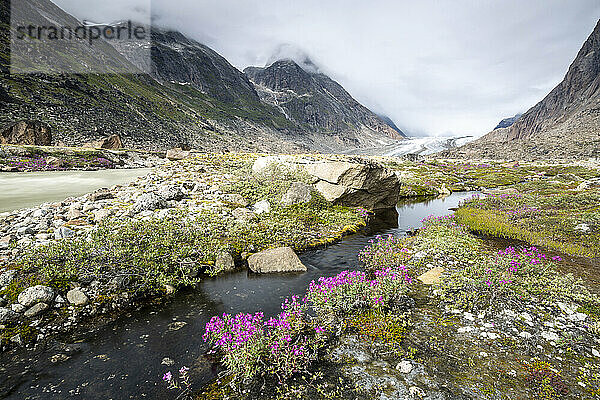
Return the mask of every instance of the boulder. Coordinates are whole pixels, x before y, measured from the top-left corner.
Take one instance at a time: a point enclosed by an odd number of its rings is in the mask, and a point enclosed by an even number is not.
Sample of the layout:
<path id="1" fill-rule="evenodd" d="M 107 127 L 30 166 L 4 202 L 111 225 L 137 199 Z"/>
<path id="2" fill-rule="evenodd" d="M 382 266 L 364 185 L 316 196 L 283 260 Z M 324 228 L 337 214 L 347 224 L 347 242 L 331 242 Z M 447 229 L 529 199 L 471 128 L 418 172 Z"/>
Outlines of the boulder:
<path id="1" fill-rule="evenodd" d="M 81 306 L 86 305 L 89 301 L 89 299 L 85 293 L 84 293 L 79 289 L 73 289 L 69 291 L 68 291 L 66 297 L 67 295 L 67 300 L 72 304 L 77 306 Z"/>
<path id="2" fill-rule="evenodd" d="M 283 196 L 281 200 L 281 204 L 287 206 L 303 203 L 308 203 L 312 198 L 311 192 L 313 187 L 302 182 L 293 182 L 291 186 L 288 190 Z"/>
<path id="3" fill-rule="evenodd" d="M 166 158 L 171 161 L 182 160 L 190 157 L 191 153 L 190 151 L 187 151 L 180 148 L 175 148 L 167 150 L 166 154 Z"/>
<path id="4" fill-rule="evenodd" d="M 54 298 L 54 290 L 48 286 L 38 285 L 33 287 L 29 287 L 19 294 L 18 298 L 18 302 L 24 306 L 29 307 L 37 303 L 42 302 L 46 303 L 51 302 Z"/>
<path id="5" fill-rule="evenodd" d="M 182 188 L 182 187 L 175 185 L 162 185 L 158 190 L 157 194 L 161 197 L 166 201 L 173 201 L 171 200 L 179 201 L 186 197 L 186 194 Z"/>
<path id="6" fill-rule="evenodd" d="M 219 272 L 221 272 L 230 271 L 235 269 L 235 263 L 233 258 L 230 253 L 226 252 L 222 252 L 216 259 L 215 264 L 215 270 Z"/>
<path id="7" fill-rule="evenodd" d="M 32 145 L 45 146 L 50 146 L 52 143 L 52 138 L 50 126 L 40 121 L 24 120 L 7 125 L 0 129 L 0 144 Z"/>
<path id="8" fill-rule="evenodd" d="M 91 143 L 90 147 L 103 149 L 116 150 L 121 149 L 124 147 L 120 136 L 116 134 L 107 137 Z"/>
<path id="9" fill-rule="evenodd" d="M 296 272 L 305 272 L 307 270 L 293 250 L 289 247 L 282 247 L 274 249 L 270 249 L 251 255 L 248 259 L 248 265 L 250 270 L 256 273 Z"/>
<path id="10" fill-rule="evenodd" d="M 61 159 L 56 157 L 50 156 L 45 159 L 46 165 L 54 169 L 64 168 L 65 164 L 64 160 Z"/>
<path id="11" fill-rule="evenodd" d="M 162 209 L 167 207 L 167 203 L 162 197 L 155 193 L 150 192 L 142 195 L 137 199 L 133 207 L 133 212 L 138 213 L 144 211 L 153 211 L 158 209 Z"/>
<path id="12" fill-rule="evenodd" d="M 253 167 L 254 172 L 264 171 L 268 166 L 278 162 L 289 170 L 300 170 L 314 179 L 316 190 L 320 193 L 329 201 L 338 204 L 353 207 L 362 207 L 374 210 L 392 208 L 397 204 L 401 186 L 401 180 L 394 172 L 385 168 L 377 162 L 365 159 L 350 159 L 342 161 L 334 159 L 316 160 L 302 157 L 282 156 L 272 156 L 258 158 Z M 293 189 L 299 189 L 298 185 Z M 308 198 L 304 192 L 304 198 Z"/>

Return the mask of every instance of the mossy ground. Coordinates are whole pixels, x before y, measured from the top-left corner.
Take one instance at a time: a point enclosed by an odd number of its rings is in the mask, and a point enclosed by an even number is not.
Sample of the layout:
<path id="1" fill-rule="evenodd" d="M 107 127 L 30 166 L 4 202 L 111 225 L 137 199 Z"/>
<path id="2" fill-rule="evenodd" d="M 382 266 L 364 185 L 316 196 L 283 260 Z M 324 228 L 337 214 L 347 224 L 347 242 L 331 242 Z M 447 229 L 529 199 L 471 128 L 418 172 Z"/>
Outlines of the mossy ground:
<path id="1" fill-rule="evenodd" d="M 572 255 L 593 258 L 600 257 L 600 188 L 593 186 L 583 190 L 576 190 L 582 181 L 565 177 L 557 179 L 530 182 L 512 186 L 518 192 L 512 195 L 488 197 L 468 202 L 456 212 L 457 220 L 473 230 L 495 236 L 525 241 L 534 245 L 560 251 Z"/>

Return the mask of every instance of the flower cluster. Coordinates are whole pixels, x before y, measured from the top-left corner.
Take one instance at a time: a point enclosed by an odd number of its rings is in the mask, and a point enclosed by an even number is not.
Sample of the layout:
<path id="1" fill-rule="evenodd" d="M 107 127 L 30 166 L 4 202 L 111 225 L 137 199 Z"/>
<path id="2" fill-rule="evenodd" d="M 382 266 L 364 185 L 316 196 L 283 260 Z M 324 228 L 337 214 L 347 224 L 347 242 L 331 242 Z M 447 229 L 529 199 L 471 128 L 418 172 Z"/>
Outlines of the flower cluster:
<path id="1" fill-rule="evenodd" d="M 230 315 L 224 313 L 222 317 L 213 317 L 206 327 L 206 331 L 203 337 L 205 341 L 210 342 L 216 350 L 223 354 L 223 362 L 234 375 L 243 378 L 253 378 L 259 371 L 259 365 L 265 365 L 267 371 L 277 377 L 280 381 L 295 373 L 306 369 L 315 356 L 326 330 L 319 326 L 315 326 L 311 333 L 307 334 L 310 322 L 306 317 L 307 304 L 305 299 L 294 296 L 281 304 L 282 312 L 276 316 L 265 321 L 263 313 Z"/>
<path id="2" fill-rule="evenodd" d="M 374 271 L 375 279 L 369 279 L 365 272 L 357 271 L 345 271 L 333 277 L 326 278 L 322 277 L 317 282 L 312 281 L 309 287 L 307 297 L 323 323 L 333 329 L 339 320 L 356 311 L 375 307 L 391 307 L 399 297 L 406 293 L 408 284 L 412 283 L 412 279 L 408 274 L 407 268 L 403 265 L 395 267 L 389 267 Z"/>
<path id="3" fill-rule="evenodd" d="M 167 385 L 168 389 L 173 390 L 179 390 L 188 391 L 190 387 L 189 377 L 188 375 L 189 367 L 183 366 L 179 371 L 179 379 L 176 379 L 170 371 L 164 374 L 162 379 Z"/>
<path id="4" fill-rule="evenodd" d="M 368 270 L 376 270 L 391 267 L 399 267 L 405 263 L 410 257 L 409 250 L 404 247 L 404 242 L 402 238 L 391 235 L 385 236 L 377 236 L 375 240 L 371 239 L 368 246 L 359 252 L 358 258 L 365 266 Z"/>
<path id="5" fill-rule="evenodd" d="M 102 157 L 88 158 L 79 157 L 62 159 L 59 163 L 51 162 L 46 158 L 41 156 L 33 156 L 17 157 L 13 156 L 2 160 L 2 163 L 11 168 L 14 168 L 21 172 L 28 171 L 42 171 L 67 170 L 75 168 L 114 168 L 114 164 L 107 159 Z"/>
<path id="6" fill-rule="evenodd" d="M 517 249 L 509 245 L 506 249 L 498 251 L 497 256 L 492 266 L 485 270 L 484 284 L 488 287 L 499 287 L 511 285 L 517 279 L 521 276 L 529 276 L 532 269 L 540 268 L 549 262 L 558 262 L 562 261 L 561 256 L 555 256 L 550 258 L 545 254 L 541 253 L 536 247 L 531 247 L 523 249 Z"/>
<path id="7" fill-rule="evenodd" d="M 363 218 L 367 218 L 370 216 L 370 212 L 367 210 L 363 208 L 360 207 L 356 209 L 357 214 L 361 217 Z"/>
<path id="8" fill-rule="evenodd" d="M 298 372 L 305 371 L 312 361 L 316 359 L 317 353 L 325 340 L 327 332 L 340 327 L 339 320 L 346 318 L 359 309 L 380 309 L 391 306 L 398 297 L 406 293 L 407 284 L 411 283 L 406 267 L 402 266 L 383 268 L 374 272 L 374 279 L 369 279 L 367 273 L 360 271 L 344 271 L 334 277 L 322 278 L 311 283 L 305 297 L 292 296 L 281 304 L 282 312 L 266 321 L 263 313 L 214 316 L 207 324 L 203 338 L 212 345 L 214 349 L 222 354 L 222 362 L 234 376 L 242 378 L 254 378 L 258 373 L 265 372 L 278 378 L 280 382 Z M 309 307 L 316 313 L 309 314 Z"/>

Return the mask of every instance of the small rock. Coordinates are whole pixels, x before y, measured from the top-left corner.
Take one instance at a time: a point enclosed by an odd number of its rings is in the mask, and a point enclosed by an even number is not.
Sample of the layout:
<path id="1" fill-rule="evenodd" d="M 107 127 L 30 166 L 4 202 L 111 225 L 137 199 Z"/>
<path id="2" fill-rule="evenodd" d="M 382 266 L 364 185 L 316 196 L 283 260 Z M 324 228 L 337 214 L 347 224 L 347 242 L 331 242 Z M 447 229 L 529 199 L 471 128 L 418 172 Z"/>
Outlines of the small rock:
<path id="1" fill-rule="evenodd" d="M 532 334 L 526 331 L 524 331 L 519 333 L 519 336 L 525 339 L 530 339 L 532 336 Z"/>
<path id="2" fill-rule="evenodd" d="M 90 202 L 96 202 L 102 200 L 110 199 L 114 198 L 114 196 L 108 189 L 104 188 L 105 189 L 100 189 L 94 193 L 90 194 L 88 198 Z M 85 207 L 84 210 L 85 212 Z"/>
<path id="3" fill-rule="evenodd" d="M 570 315 L 575 313 L 578 307 L 577 305 L 573 304 L 569 304 L 562 302 L 558 302 L 557 305 L 565 314 Z"/>
<path id="4" fill-rule="evenodd" d="M 180 186 L 172 185 L 164 185 L 159 188 L 158 193 L 157 191 L 158 196 L 162 197 L 166 201 L 179 201 L 186 197 L 186 194 Z"/>
<path id="5" fill-rule="evenodd" d="M 405 374 L 409 374 L 413 369 L 412 363 L 411 362 L 407 360 L 402 360 L 396 367 L 396 369 L 400 371 L 401 373 Z"/>
<path id="6" fill-rule="evenodd" d="M 50 357 L 50 361 L 53 363 L 57 363 L 66 361 L 71 358 L 70 357 L 64 354 L 57 354 Z"/>
<path id="7" fill-rule="evenodd" d="M 271 211 L 271 206 L 268 200 L 263 200 L 259 202 L 258 202 L 252 207 L 252 211 L 256 214 L 270 213 L 269 212 Z"/>
<path id="8" fill-rule="evenodd" d="M 55 230 L 54 235 L 56 240 L 64 239 L 69 238 L 75 236 L 75 231 L 63 226 L 62 226 Z"/>
<path id="9" fill-rule="evenodd" d="M 460 327 L 457 332 L 460 333 L 466 333 L 471 332 L 475 329 L 472 327 Z"/>
<path id="10" fill-rule="evenodd" d="M 586 320 L 587 319 L 587 315 L 583 313 L 576 313 L 569 315 L 568 318 L 570 321 L 577 322 L 581 322 Z"/>
<path id="11" fill-rule="evenodd" d="M 468 321 L 473 321 L 475 320 L 475 316 L 471 313 L 467 312 L 466 311 L 463 315 L 465 319 L 470 320 Z"/>
<path id="12" fill-rule="evenodd" d="M 167 357 L 166 357 L 162 359 L 161 364 L 161 365 L 170 366 L 174 365 L 175 363 L 175 361 Z"/>
<path id="13" fill-rule="evenodd" d="M 593 356 L 596 357 L 600 357 L 600 353 L 597 349 L 593 348 L 592 349 L 591 351 Z"/>
<path id="14" fill-rule="evenodd" d="M 50 303 L 54 298 L 54 292 L 52 288 L 42 285 L 38 285 L 33 287 L 29 287 L 19 294 L 18 298 L 18 302 L 24 306 L 29 307 L 37 303 L 41 302 Z"/>
<path id="15" fill-rule="evenodd" d="M 165 290 L 167 295 L 169 295 L 174 294 L 176 290 L 174 286 L 168 284 L 166 285 L 165 286 Z"/>
<path id="16" fill-rule="evenodd" d="M 25 311 L 24 315 L 29 318 L 34 317 L 44 312 L 49 308 L 48 304 L 44 303 L 37 303 L 26 311 Z"/>
<path id="17" fill-rule="evenodd" d="M 227 252 L 223 252 L 216 258 L 215 265 L 215 269 L 217 272 L 221 272 L 230 271 L 235 269 L 235 263 L 233 257 Z"/>
<path id="18" fill-rule="evenodd" d="M 34 233 L 33 229 L 31 227 L 27 226 L 16 229 L 18 230 L 17 231 L 17 235 L 22 236 L 26 235 L 30 235 Z"/>
<path id="19" fill-rule="evenodd" d="M 83 213 L 77 208 L 73 207 L 70 207 L 66 217 L 69 221 L 81 218 L 83 217 Z"/>
<path id="20" fill-rule="evenodd" d="M 171 331 L 176 331 L 182 328 L 187 325 L 187 322 L 181 321 L 177 321 L 168 325 L 168 330 Z"/>
<path id="21" fill-rule="evenodd" d="M 11 304 L 11 310 L 17 313 L 23 313 L 28 308 L 18 303 L 13 303 L 15 304 Z"/>
<path id="22" fill-rule="evenodd" d="M 72 304 L 77 306 L 81 306 L 86 305 L 89 301 L 89 299 L 87 295 L 80 290 L 78 289 L 73 289 L 69 291 L 68 291 L 66 297 L 67 295 L 67 300 Z"/>
<path id="23" fill-rule="evenodd" d="M 163 198 L 158 195 L 154 193 L 145 193 L 138 198 L 134 205 L 132 209 L 134 213 L 139 213 L 143 211 L 153 211 L 158 209 L 162 209 L 167 207 L 167 203 Z"/>
<path id="24" fill-rule="evenodd" d="M 432 285 L 440 282 L 442 273 L 444 272 L 444 269 L 440 267 L 434 267 L 428 271 L 418 277 L 417 279 L 426 285 Z"/>
<path id="25" fill-rule="evenodd" d="M 547 331 L 543 331 L 541 334 L 542 337 L 548 341 L 553 341 L 555 342 L 559 340 L 559 336 L 556 333 Z"/>
<path id="26" fill-rule="evenodd" d="M 93 212 L 94 218 L 94 222 L 99 223 L 110 216 L 112 213 L 112 211 L 108 209 L 103 208 L 103 209 L 96 210 Z"/>

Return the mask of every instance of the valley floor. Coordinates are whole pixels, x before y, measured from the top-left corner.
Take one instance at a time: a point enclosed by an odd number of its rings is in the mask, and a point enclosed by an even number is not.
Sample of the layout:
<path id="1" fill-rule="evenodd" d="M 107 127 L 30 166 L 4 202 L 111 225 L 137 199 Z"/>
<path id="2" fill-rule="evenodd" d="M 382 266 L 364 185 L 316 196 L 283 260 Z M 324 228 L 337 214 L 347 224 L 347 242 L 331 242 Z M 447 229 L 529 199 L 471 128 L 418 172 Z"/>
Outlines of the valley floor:
<path id="1" fill-rule="evenodd" d="M 118 314 L 147 299 L 171 295 L 180 288 L 193 287 L 205 277 L 245 266 L 250 255 L 266 249 L 287 246 L 297 251 L 332 243 L 361 229 L 373 215 L 370 209 L 337 204 L 329 198 L 332 186 L 363 201 L 380 202 L 386 197 L 351 171 L 375 173 L 383 186 L 398 178 L 397 197 L 445 196 L 453 191 L 479 190 L 484 193 L 462 204 L 454 217 L 428 218 L 413 237 L 381 237 L 358 254 L 365 270 L 344 272 L 334 277 L 320 279 L 283 305 L 282 313 L 269 319 L 260 314 L 215 317 L 202 333 L 215 350 L 214 363 L 223 367 L 222 377 L 203 389 L 187 386 L 187 370 L 165 376 L 165 382 L 175 393 L 200 398 L 498 398 L 597 398 L 600 394 L 600 299 L 593 279 L 577 280 L 598 269 L 599 171 L 595 166 L 448 161 L 438 160 L 415 162 L 395 158 L 310 155 L 277 157 L 233 153 L 203 154 L 163 165 L 133 183 L 34 208 L 0 214 L 0 257 L 2 261 L 0 318 L 3 351 L 19 345 L 33 347 L 103 316 Z M 331 165 L 318 179 L 297 166 L 317 162 Z M 498 240 L 483 239 L 481 234 L 502 237 Z"/>

